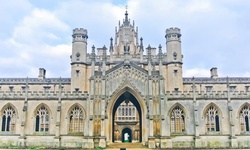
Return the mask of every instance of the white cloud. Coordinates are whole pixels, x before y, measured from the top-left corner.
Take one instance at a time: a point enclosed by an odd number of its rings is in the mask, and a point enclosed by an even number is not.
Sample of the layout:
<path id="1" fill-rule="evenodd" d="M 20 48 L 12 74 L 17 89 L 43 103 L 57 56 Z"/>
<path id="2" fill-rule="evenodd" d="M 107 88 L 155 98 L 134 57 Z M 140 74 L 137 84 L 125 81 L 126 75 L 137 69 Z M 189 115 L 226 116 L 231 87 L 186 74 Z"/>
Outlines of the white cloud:
<path id="1" fill-rule="evenodd" d="M 185 77 L 210 77 L 210 70 L 209 69 L 199 68 L 196 68 L 192 69 L 184 70 L 183 75 Z"/>
<path id="2" fill-rule="evenodd" d="M 53 7 L 46 9 L 45 3 L 42 8 L 33 3 L 33 5 L 26 0 L 17 0 L 15 3 L 6 1 L 1 2 L 0 11 L 0 22 L 2 26 L 0 30 L 4 34 L 0 34 L 1 53 L 0 60 L 0 72 L 2 77 L 4 71 L 6 76 L 30 76 L 37 77 L 37 71 L 39 67 L 44 67 L 47 71 L 49 76 L 55 76 L 70 77 L 70 71 L 71 35 L 74 28 L 78 27 L 87 28 L 89 37 L 88 42 L 89 53 L 93 44 L 96 47 L 109 46 L 109 40 L 111 36 L 114 37 L 115 26 L 118 26 L 118 21 L 124 19 L 125 6 L 109 1 L 83 1 L 81 0 L 53 2 Z M 165 52 L 165 29 L 174 26 L 181 28 L 182 34 L 182 50 L 184 57 L 184 68 L 189 68 L 184 71 L 184 76 L 210 76 L 209 69 L 203 69 L 213 66 L 218 67 L 221 75 L 249 75 L 250 63 L 246 63 L 250 54 L 250 44 L 248 41 L 250 34 L 250 19 L 248 18 L 250 1 L 246 0 L 239 1 L 233 0 L 189 0 L 185 1 L 177 0 L 127 0 L 129 16 L 130 20 L 135 20 L 135 25 L 139 27 L 139 37 L 144 37 L 144 48 L 149 44 L 154 47 L 158 47 L 161 43 Z M 7 64 L 13 65 L 12 69 L 3 66 Z M 13 74 L 14 70 L 18 73 Z"/>

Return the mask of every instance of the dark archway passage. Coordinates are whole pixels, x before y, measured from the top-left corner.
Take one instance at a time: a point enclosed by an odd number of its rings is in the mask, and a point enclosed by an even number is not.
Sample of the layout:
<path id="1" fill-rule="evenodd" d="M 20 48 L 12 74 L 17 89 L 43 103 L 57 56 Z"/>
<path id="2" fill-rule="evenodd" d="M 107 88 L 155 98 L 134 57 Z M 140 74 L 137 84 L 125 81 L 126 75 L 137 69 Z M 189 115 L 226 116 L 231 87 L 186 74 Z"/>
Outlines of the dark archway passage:
<path id="1" fill-rule="evenodd" d="M 125 100 L 126 104 L 127 102 L 131 102 L 136 108 L 138 113 L 139 118 L 139 130 L 136 131 L 136 136 L 140 138 L 137 139 L 139 143 L 140 142 L 142 141 L 142 112 L 141 107 L 138 101 L 134 96 L 133 94 L 132 94 L 128 91 L 126 91 L 117 99 L 114 105 L 112 112 L 112 142 L 115 142 L 115 133 L 120 133 L 121 140 L 123 141 L 124 139 L 123 135 L 123 131 L 117 132 L 119 131 L 115 131 L 115 114 L 117 110 L 117 109 Z M 130 129 L 131 134 L 130 138 L 131 142 L 134 140 L 133 137 L 134 131 L 131 131 Z"/>
<path id="2" fill-rule="evenodd" d="M 129 139 L 128 137 L 129 141 L 128 142 L 132 142 L 132 135 L 133 137 L 131 129 L 127 128 L 124 128 L 122 131 L 122 142 L 126 142 L 125 140 L 125 136 L 124 136 L 126 132 L 129 136 Z"/>

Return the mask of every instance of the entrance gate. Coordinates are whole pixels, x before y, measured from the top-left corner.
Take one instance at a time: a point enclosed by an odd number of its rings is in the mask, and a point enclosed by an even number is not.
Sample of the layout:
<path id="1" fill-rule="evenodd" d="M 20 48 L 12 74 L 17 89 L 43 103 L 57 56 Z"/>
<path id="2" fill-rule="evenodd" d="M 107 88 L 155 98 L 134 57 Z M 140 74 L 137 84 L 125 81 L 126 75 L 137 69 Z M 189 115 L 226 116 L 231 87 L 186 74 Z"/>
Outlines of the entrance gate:
<path id="1" fill-rule="evenodd" d="M 129 137 L 129 139 L 128 137 L 129 142 L 141 142 L 142 140 L 142 133 L 141 135 L 142 127 L 142 117 L 141 108 L 137 100 L 130 92 L 126 91 L 116 100 L 112 113 L 112 128 L 113 126 L 112 136 L 113 142 L 124 142 L 124 134 L 128 132 Z"/>

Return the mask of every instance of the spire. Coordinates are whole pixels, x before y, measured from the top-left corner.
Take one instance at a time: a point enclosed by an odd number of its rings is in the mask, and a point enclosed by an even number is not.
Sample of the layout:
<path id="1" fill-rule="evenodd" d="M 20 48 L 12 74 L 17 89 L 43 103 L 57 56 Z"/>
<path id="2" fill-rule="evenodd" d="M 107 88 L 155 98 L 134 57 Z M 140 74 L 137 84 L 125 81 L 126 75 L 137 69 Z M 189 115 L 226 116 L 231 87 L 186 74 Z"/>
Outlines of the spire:
<path id="1" fill-rule="evenodd" d="M 125 18 L 124 25 L 127 26 L 129 25 L 128 14 L 127 9 L 127 5 L 126 7 Z"/>

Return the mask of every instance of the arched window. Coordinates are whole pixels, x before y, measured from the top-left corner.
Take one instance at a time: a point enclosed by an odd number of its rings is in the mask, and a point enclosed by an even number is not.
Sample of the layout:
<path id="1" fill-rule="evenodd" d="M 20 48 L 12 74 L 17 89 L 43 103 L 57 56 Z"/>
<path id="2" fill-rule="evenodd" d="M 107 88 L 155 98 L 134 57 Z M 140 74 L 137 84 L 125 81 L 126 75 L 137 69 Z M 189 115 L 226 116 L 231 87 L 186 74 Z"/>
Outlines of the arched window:
<path id="1" fill-rule="evenodd" d="M 246 105 L 245 105 L 240 112 L 240 127 L 242 132 L 249 132 L 250 130 L 249 131 L 250 127 L 249 125 L 250 121 L 249 123 L 250 117 L 250 107 Z"/>
<path id="2" fill-rule="evenodd" d="M 220 119 L 219 115 L 218 110 L 214 105 L 211 105 L 206 111 L 205 117 L 206 123 L 206 131 L 209 132 L 216 132 L 220 131 L 220 122 L 219 118 Z"/>
<path id="3" fill-rule="evenodd" d="M 2 131 L 7 132 L 13 132 L 15 131 L 15 127 L 16 113 L 14 109 L 10 106 L 9 106 L 3 111 L 2 122 Z"/>
<path id="4" fill-rule="evenodd" d="M 185 130 L 185 118 L 183 110 L 178 106 L 177 106 L 172 110 L 171 115 L 171 132 L 184 132 Z"/>
<path id="5" fill-rule="evenodd" d="M 69 124 L 69 132 L 83 132 L 84 126 L 83 121 L 84 117 L 83 119 L 83 113 L 82 109 L 81 109 L 77 106 L 76 106 L 71 110 L 70 114 L 69 119 L 70 117 Z"/>
<path id="6" fill-rule="evenodd" d="M 36 115 L 36 120 L 35 131 L 38 132 L 48 132 L 49 130 L 49 113 L 46 107 L 44 106 L 42 106 L 37 110 Z"/>

